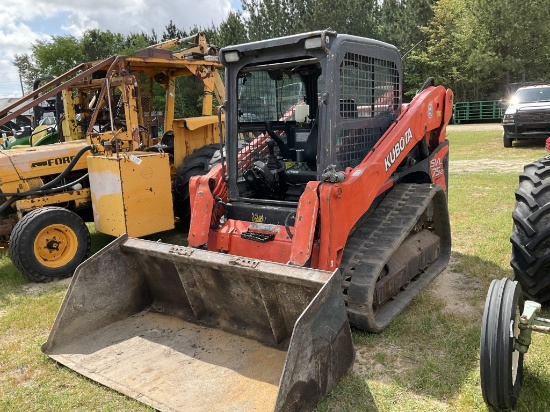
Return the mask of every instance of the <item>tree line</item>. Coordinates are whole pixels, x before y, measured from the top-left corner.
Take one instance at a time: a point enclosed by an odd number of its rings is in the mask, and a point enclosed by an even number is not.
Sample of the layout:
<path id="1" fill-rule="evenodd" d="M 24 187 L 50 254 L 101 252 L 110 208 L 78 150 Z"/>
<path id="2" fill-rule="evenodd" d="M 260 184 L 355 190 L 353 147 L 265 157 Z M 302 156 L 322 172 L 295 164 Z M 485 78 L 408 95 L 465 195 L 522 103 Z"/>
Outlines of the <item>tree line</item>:
<path id="1" fill-rule="evenodd" d="M 246 42 L 329 28 L 338 32 L 373 38 L 393 44 L 402 51 L 405 72 L 404 85 L 405 98 L 410 98 L 427 77 L 434 77 L 436 82 L 454 90 L 457 101 L 488 100 L 502 98 L 509 83 L 521 81 L 550 81 L 550 8 L 545 0 L 431 0 L 345 0 L 338 2 L 326 0 L 241 0 L 241 11 L 231 11 L 220 24 L 207 27 L 179 28 L 170 20 L 160 37 L 155 31 L 126 35 L 95 29 L 86 31 L 80 39 L 70 36 L 53 36 L 50 41 L 38 41 L 32 45 L 30 53 L 17 55 L 14 62 L 19 70 L 26 85 L 30 86 L 35 78 L 46 75 L 59 75 L 81 62 L 104 58 L 114 54 L 128 54 L 152 44 L 175 37 L 184 37 L 204 30 L 210 43 L 221 47 Z"/>

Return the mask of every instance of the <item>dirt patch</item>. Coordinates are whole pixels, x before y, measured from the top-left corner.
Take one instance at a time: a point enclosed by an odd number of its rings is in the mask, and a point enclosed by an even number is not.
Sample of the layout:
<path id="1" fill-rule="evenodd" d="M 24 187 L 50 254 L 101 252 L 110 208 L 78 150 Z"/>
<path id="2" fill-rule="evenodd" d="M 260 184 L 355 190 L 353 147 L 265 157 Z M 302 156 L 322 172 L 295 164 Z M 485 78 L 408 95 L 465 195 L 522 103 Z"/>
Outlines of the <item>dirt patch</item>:
<path id="1" fill-rule="evenodd" d="M 447 125 L 447 131 L 488 131 L 497 130 L 501 131 L 504 129 L 500 123 L 485 123 L 483 124 L 465 124 Z"/>
<path id="2" fill-rule="evenodd" d="M 374 351 L 370 348 L 366 348 L 362 346 L 356 346 L 356 358 L 353 367 L 353 371 L 360 376 L 369 376 L 369 378 L 376 379 L 383 381 L 391 381 L 393 376 L 404 374 L 415 367 L 415 363 L 411 357 L 409 349 L 393 345 L 382 346 L 378 345 Z"/>
<path id="3" fill-rule="evenodd" d="M 524 167 L 527 162 L 523 159 L 504 160 L 486 159 L 478 159 L 476 160 L 451 160 L 449 164 L 449 169 L 450 173 L 464 173 L 471 172 L 492 171 L 496 173 L 511 172 L 518 174 L 522 172 Z"/>
<path id="4" fill-rule="evenodd" d="M 70 283 L 72 278 L 68 278 L 60 279 L 61 280 L 55 279 L 49 282 L 43 283 L 30 283 L 22 287 L 23 292 L 27 294 L 39 294 L 48 291 L 57 286 L 62 286 L 67 287 Z"/>
<path id="5" fill-rule="evenodd" d="M 420 365 L 423 361 L 422 357 L 411 353 L 411 346 L 404 341 L 393 341 L 383 340 L 377 344 L 356 345 L 356 359 L 352 370 L 360 376 L 364 376 L 384 382 L 393 381 L 396 376 L 405 376 Z M 431 284 L 427 289 L 429 293 L 434 295 L 444 303 L 444 307 L 437 305 L 438 310 L 442 310 L 446 313 L 463 317 L 477 323 L 481 317 L 484 301 L 477 298 L 483 292 L 477 280 L 460 272 L 455 269 L 458 262 L 457 258 L 452 257 L 447 267 Z M 432 356 L 446 356 L 443 348 L 439 348 Z"/>
<path id="6" fill-rule="evenodd" d="M 445 301 L 445 312 L 462 315 L 471 318 L 479 318 L 480 312 L 480 307 L 472 304 L 472 298 L 479 295 L 480 286 L 478 282 L 462 273 L 455 271 L 454 268 L 457 262 L 455 258 L 451 257 L 448 267 L 431 283 L 430 289 Z"/>

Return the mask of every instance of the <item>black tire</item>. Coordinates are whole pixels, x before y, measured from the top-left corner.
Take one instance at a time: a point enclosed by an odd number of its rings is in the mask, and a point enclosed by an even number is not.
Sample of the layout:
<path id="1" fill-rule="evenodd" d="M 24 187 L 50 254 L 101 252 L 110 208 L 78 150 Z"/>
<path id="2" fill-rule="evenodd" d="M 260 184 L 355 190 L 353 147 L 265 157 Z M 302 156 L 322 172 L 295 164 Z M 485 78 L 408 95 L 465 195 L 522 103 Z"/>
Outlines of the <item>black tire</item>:
<path id="1" fill-rule="evenodd" d="M 524 306 L 524 302 L 520 284 L 505 278 L 501 280 L 494 280 L 491 284 L 487 295 L 482 322 L 480 345 L 480 368 L 481 386 L 484 402 L 496 408 L 513 408 L 518 399 L 523 379 L 523 366 L 524 354 L 514 350 L 514 343 L 519 333 L 518 321 Z"/>
<path id="2" fill-rule="evenodd" d="M 503 132 L 503 144 L 504 148 L 509 148 L 513 146 L 512 141 L 513 143 L 513 139 L 508 137 L 506 133 L 507 132 Z"/>
<path id="3" fill-rule="evenodd" d="M 516 201 L 515 208 L 512 215 L 513 223 L 511 238 L 512 248 L 511 265 L 514 271 L 514 278 L 521 284 L 525 297 L 543 303 L 550 300 L 550 255 L 548 251 L 550 247 L 550 157 L 544 157 L 539 160 L 524 167 L 524 171 L 519 177 L 519 188 L 515 191 Z"/>
<path id="4" fill-rule="evenodd" d="M 9 249 L 9 255 L 16 268 L 31 281 L 38 282 L 44 282 L 52 279 L 72 276 L 77 266 L 86 259 L 90 251 L 91 239 L 87 226 L 79 216 L 69 210 L 59 207 L 43 207 L 30 212 L 21 219 L 15 226 L 10 236 Z"/>
<path id="5" fill-rule="evenodd" d="M 206 174 L 215 165 L 221 161 L 220 150 L 219 144 L 210 144 L 194 150 L 192 154 L 185 159 L 183 165 L 177 169 L 176 178 L 174 182 L 174 206 L 176 215 L 180 218 L 180 223 L 184 226 L 189 226 L 191 216 L 191 212 L 189 188 L 189 184 L 191 177 Z"/>

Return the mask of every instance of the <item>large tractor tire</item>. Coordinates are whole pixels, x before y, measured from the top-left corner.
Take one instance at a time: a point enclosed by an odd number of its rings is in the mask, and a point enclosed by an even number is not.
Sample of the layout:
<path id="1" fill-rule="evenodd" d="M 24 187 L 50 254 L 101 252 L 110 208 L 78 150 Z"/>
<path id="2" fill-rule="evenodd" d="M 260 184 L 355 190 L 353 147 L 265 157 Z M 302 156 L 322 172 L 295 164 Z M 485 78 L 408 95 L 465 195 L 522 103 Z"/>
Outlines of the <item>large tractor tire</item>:
<path id="1" fill-rule="evenodd" d="M 174 206 L 176 215 L 180 218 L 180 223 L 184 226 L 189 226 L 191 215 L 189 185 L 190 179 L 194 176 L 204 175 L 213 168 L 212 167 L 221 161 L 220 148 L 219 144 L 209 144 L 193 151 L 192 154 L 185 159 L 183 165 L 177 169 L 177 175 L 174 184 Z"/>
<path id="2" fill-rule="evenodd" d="M 513 215 L 513 225 L 511 237 L 512 249 L 511 265 L 514 271 L 515 278 L 521 284 L 524 294 L 528 298 L 542 303 L 550 300 L 550 164 L 550 157 L 544 157 L 539 160 L 524 167 L 524 171 L 519 178 L 519 187 L 516 191 L 516 203 Z"/>
<path id="3" fill-rule="evenodd" d="M 44 282 L 56 278 L 61 278 L 71 276 L 78 265 L 85 260 L 89 253 L 91 242 L 90 234 L 83 220 L 76 214 L 66 209 L 59 207 L 44 207 L 30 212 L 21 219 L 15 226 L 10 236 L 9 255 L 16 268 L 31 281 L 38 282 Z"/>
<path id="4" fill-rule="evenodd" d="M 482 322 L 480 345 L 480 373 L 482 393 L 486 403 L 496 408 L 513 408 L 517 402 L 523 379 L 523 366 L 524 354 L 514 349 L 514 344 L 519 334 L 519 319 L 523 310 L 524 302 L 520 284 L 505 278 L 501 280 L 494 280 L 491 284 L 487 295 Z"/>

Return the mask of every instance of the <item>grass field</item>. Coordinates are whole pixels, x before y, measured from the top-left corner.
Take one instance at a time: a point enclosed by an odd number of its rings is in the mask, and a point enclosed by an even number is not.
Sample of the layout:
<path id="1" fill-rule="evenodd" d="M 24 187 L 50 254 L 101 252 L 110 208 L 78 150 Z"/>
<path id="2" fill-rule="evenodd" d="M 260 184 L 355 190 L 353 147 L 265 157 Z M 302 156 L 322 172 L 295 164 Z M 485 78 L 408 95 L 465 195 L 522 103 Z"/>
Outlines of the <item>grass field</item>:
<path id="1" fill-rule="evenodd" d="M 449 200 L 453 238 L 453 255 L 450 267 L 426 290 L 417 297 L 411 305 L 383 334 L 375 335 L 353 330 L 357 354 L 354 369 L 318 407 L 319 411 L 489 411 L 482 399 L 479 383 L 479 348 L 480 326 L 486 292 L 492 279 L 511 276 L 509 241 L 514 195 L 522 165 L 545 155 L 543 146 L 525 143 L 511 149 L 503 149 L 500 131 L 463 131 L 455 128 L 449 134 L 451 149 Z M 0 411 L 57 411 L 80 410 L 117 411 L 122 410 L 143 411 L 151 409 L 62 367 L 58 367 L 40 351 L 40 346 L 46 339 L 68 285 L 67 281 L 38 285 L 29 283 L 14 269 L 6 255 L 0 255 Z M 536 335 L 525 361 L 525 379 L 517 410 L 533 412 L 548 410 L 550 395 L 550 336 Z M 94 252 L 108 242 L 109 237 L 93 234 Z M 546 307 L 544 316 L 550 316 Z"/>

